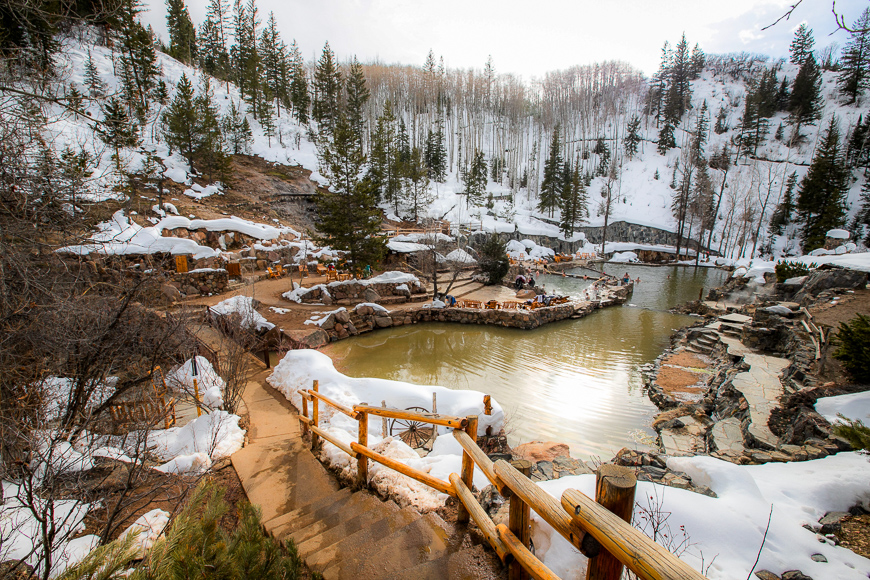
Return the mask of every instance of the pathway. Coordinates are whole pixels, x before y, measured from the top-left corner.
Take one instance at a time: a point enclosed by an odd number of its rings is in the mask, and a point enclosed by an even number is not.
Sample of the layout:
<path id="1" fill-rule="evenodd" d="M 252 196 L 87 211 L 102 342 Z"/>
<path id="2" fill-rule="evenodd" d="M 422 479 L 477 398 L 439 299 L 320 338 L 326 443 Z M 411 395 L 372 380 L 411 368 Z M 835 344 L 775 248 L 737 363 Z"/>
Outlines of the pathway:
<path id="1" fill-rule="evenodd" d="M 292 539 L 311 570 L 322 572 L 325 579 L 466 579 L 470 580 L 506 577 L 503 567 L 493 553 L 471 537 L 466 526 L 448 524 L 435 514 L 421 515 L 412 508 L 400 508 L 392 501 L 383 501 L 366 490 L 355 491 L 341 487 L 314 456 L 303 439 L 295 408 L 265 381 L 270 371 L 264 369 L 249 381 L 244 397 L 250 419 L 249 444 L 232 456 L 232 461 L 250 501 L 261 508 L 265 530 L 279 539 Z"/>

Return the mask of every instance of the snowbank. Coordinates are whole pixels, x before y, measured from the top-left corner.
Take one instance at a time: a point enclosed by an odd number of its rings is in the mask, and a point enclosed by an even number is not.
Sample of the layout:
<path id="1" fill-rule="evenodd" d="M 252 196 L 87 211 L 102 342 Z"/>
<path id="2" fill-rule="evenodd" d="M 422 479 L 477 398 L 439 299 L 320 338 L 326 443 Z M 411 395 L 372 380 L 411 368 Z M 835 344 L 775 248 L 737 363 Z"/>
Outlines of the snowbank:
<path id="1" fill-rule="evenodd" d="M 211 307 L 212 312 L 222 315 L 226 315 L 237 313 L 241 316 L 241 325 L 247 328 L 253 328 L 257 331 L 266 330 L 270 330 L 276 326 L 269 322 L 255 310 L 252 297 L 238 295 L 225 300 Z"/>
<path id="2" fill-rule="evenodd" d="M 470 254 L 463 250 L 458 248 L 445 256 L 446 260 L 463 264 L 467 264 L 472 265 L 477 263 L 477 260 L 473 258 Z"/>
<path id="3" fill-rule="evenodd" d="M 438 386 L 422 386 L 401 382 L 370 378 L 351 378 L 339 373 L 328 356 L 313 350 L 295 350 L 287 353 L 267 380 L 298 408 L 302 408 L 299 390 L 309 389 L 315 379 L 319 381 L 319 391 L 339 403 L 348 407 L 365 402 L 379 407 L 384 400 L 389 407 L 403 409 L 416 406 L 431 409 L 433 392 L 437 398 L 438 413 L 457 416 L 478 415 L 481 434 L 491 425 L 494 433 L 502 428 L 504 415 L 500 405 L 494 401 L 492 415 L 483 415 L 483 393 L 475 391 L 457 391 Z M 432 452 L 423 458 L 397 438 L 384 437 L 381 418 L 370 416 L 368 432 L 370 446 L 380 452 L 415 468 L 447 481 L 450 473 L 461 473 L 461 449 L 446 428 L 439 428 L 439 436 Z M 430 511 L 443 505 L 447 496 L 375 463 L 370 470 L 373 485 L 386 495 L 394 496 L 402 505 L 413 505 L 424 511 Z M 321 427 L 342 442 L 357 441 L 359 423 L 320 402 Z M 356 462 L 333 445 L 325 442 L 322 454 L 325 461 L 350 476 L 356 473 Z M 474 482 L 480 489 L 487 484 L 485 476 L 476 469 Z"/>
<path id="4" fill-rule="evenodd" d="M 137 559 L 142 559 L 147 553 L 163 532 L 169 522 L 170 514 L 164 510 L 158 509 L 154 509 L 142 515 L 130 526 L 121 534 L 121 537 L 134 533 L 138 534 L 134 545 L 137 550 Z"/>
<path id="5" fill-rule="evenodd" d="M 197 356 L 189 360 L 166 376 L 167 387 L 178 390 L 193 396 L 196 391 L 192 380 L 197 379 L 196 387 L 199 391 L 200 400 L 202 405 L 210 409 L 215 409 L 223 405 L 223 390 L 226 385 L 208 360 L 201 356 Z M 194 360 L 196 368 L 194 373 Z"/>
<path id="6" fill-rule="evenodd" d="M 838 415 L 842 414 L 848 419 L 855 421 L 861 420 L 865 425 L 870 426 L 870 391 L 864 391 L 862 392 L 821 398 L 816 401 L 815 406 L 816 411 L 832 424 L 842 422 Z"/>
<path id="7" fill-rule="evenodd" d="M 866 456 L 856 453 L 842 453 L 819 460 L 789 463 L 771 463 L 755 466 L 740 466 L 706 456 L 670 458 L 669 467 L 688 473 L 696 482 L 711 487 L 719 497 L 715 498 L 647 482 L 638 482 L 637 501 L 644 509 L 661 499 L 660 514 L 669 514 L 670 536 L 662 542 L 680 542 L 683 528 L 692 545 L 680 558 L 696 569 L 710 565 L 706 573 L 710 579 L 746 578 L 752 567 L 762 541 L 772 504 L 770 527 L 756 570 L 767 569 L 777 574 L 797 569 L 814 578 L 836 578 L 840 580 L 865 580 L 870 572 L 870 561 L 803 528 L 804 524 L 814 524 L 828 511 L 844 511 L 858 502 L 870 503 L 870 464 Z M 585 558 L 533 512 L 532 536 L 538 557 L 560 577 L 578 577 L 585 568 Z M 558 499 L 564 490 L 573 487 L 594 498 L 595 475 L 582 475 L 563 478 L 537 484 Z M 642 523 L 642 511 L 635 506 L 634 522 Z M 812 554 L 822 554 L 828 562 L 816 562 L 811 559 Z"/>
<path id="8" fill-rule="evenodd" d="M 636 253 L 629 251 L 624 252 L 618 252 L 613 255 L 609 262 L 616 263 L 626 263 L 637 262 L 639 261 L 638 257 Z"/>
<path id="9" fill-rule="evenodd" d="M 243 446 L 245 431 L 239 427 L 240 417 L 221 410 L 199 416 L 182 427 L 175 427 L 164 430 L 155 430 L 150 433 L 149 442 L 157 456 L 164 461 L 170 461 L 180 456 L 191 455 L 201 452 L 206 454 L 212 460 L 228 457 Z"/>

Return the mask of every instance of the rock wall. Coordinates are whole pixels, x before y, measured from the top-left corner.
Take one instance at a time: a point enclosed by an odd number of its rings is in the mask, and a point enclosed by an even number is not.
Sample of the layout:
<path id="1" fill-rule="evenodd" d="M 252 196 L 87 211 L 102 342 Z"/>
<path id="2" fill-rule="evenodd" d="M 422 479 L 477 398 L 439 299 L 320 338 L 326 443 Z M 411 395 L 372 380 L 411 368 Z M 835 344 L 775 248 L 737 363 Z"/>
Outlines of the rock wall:
<path id="1" fill-rule="evenodd" d="M 176 273 L 173 281 L 169 283 L 188 296 L 201 294 L 206 295 L 217 294 L 226 290 L 229 282 L 228 273 L 226 269 L 212 269 L 194 270 L 187 273 Z"/>
<path id="2" fill-rule="evenodd" d="M 344 281 L 342 282 L 332 282 L 326 285 L 326 295 L 323 291 L 323 285 L 314 286 L 306 293 L 300 297 L 302 303 L 322 303 L 328 305 L 337 304 L 352 304 L 362 302 L 378 302 L 386 298 L 393 302 L 403 302 L 411 299 L 412 294 L 424 294 L 426 290 L 419 281 L 396 283 L 366 283 L 362 281 Z M 392 300 L 395 296 L 398 300 Z"/>

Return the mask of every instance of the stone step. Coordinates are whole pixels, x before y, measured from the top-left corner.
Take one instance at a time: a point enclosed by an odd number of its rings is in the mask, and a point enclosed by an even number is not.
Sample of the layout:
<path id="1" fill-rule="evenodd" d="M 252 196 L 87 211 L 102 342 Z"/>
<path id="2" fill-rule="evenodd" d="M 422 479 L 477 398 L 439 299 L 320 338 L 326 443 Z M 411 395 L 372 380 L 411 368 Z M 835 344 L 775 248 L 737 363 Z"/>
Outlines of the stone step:
<path id="1" fill-rule="evenodd" d="M 331 567 L 330 576 L 323 575 L 327 578 L 333 578 L 346 577 L 339 574 L 342 561 L 356 557 L 369 552 L 369 547 L 384 539 L 392 536 L 395 532 L 404 528 L 421 517 L 419 513 L 412 507 L 406 507 L 344 538 L 340 541 L 321 549 L 307 558 L 306 563 L 311 570 L 322 572 Z"/>
<path id="2" fill-rule="evenodd" d="M 690 343 L 686 348 L 687 351 L 692 352 L 698 354 L 702 354 L 706 355 L 711 353 L 711 348 L 704 347 Z"/>
<path id="3" fill-rule="evenodd" d="M 489 580 L 493 578 L 506 578 L 508 573 L 492 550 L 485 549 L 482 544 L 478 544 L 421 564 L 409 569 L 400 571 L 388 576 L 386 580 L 439 580 L 447 578 L 454 580 Z"/>
<path id="4" fill-rule="evenodd" d="M 318 500 L 264 522 L 264 525 L 273 536 L 279 539 L 283 539 L 293 532 L 304 528 L 319 519 L 321 509 L 331 509 L 340 505 L 345 501 L 349 501 L 353 494 L 349 488 L 343 488 Z"/>
<path id="5" fill-rule="evenodd" d="M 413 568 L 427 562 L 449 555 L 448 542 L 448 533 L 439 523 L 440 518 L 432 514 L 426 514 L 387 536 L 372 542 L 360 549 L 349 553 L 344 553 L 341 562 L 324 569 L 324 580 L 357 580 L 363 578 L 384 578 L 394 573 Z"/>
<path id="6" fill-rule="evenodd" d="M 712 345 L 719 341 L 717 338 L 707 336 L 699 335 L 694 338 L 693 341 L 702 344 L 708 345 Z"/>
<path id="7" fill-rule="evenodd" d="M 335 527 L 344 521 L 348 521 L 363 513 L 375 510 L 381 502 L 366 492 L 359 492 L 351 494 L 347 499 L 337 504 L 325 505 L 316 510 L 312 521 L 306 525 L 298 524 L 296 530 L 289 534 L 290 538 L 298 545 Z"/>
<path id="8" fill-rule="evenodd" d="M 359 493 L 360 500 L 355 505 L 353 510 L 347 512 L 341 511 L 291 535 L 298 548 L 300 556 L 305 559 L 357 532 L 369 527 L 399 511 L 398 506 L 391 502 L 382 502 L 368 493 Z"/>

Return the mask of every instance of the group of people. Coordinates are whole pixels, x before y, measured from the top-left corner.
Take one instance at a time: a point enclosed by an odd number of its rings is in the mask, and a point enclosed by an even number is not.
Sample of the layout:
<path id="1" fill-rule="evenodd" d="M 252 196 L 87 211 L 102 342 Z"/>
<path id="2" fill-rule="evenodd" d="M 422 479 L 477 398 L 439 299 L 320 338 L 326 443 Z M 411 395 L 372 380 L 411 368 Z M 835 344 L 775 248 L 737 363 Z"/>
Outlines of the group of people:
<path id="1" fill-rule="evenodd" d="M 535 278 L 534 277 L 534 273 L 530 273 L 528 278 L 522 274 L 518 275 L 515 280 L 515 288 L 517 291 L 521 290 L 526 287 L 533 290 L 536 286 Z"/>

